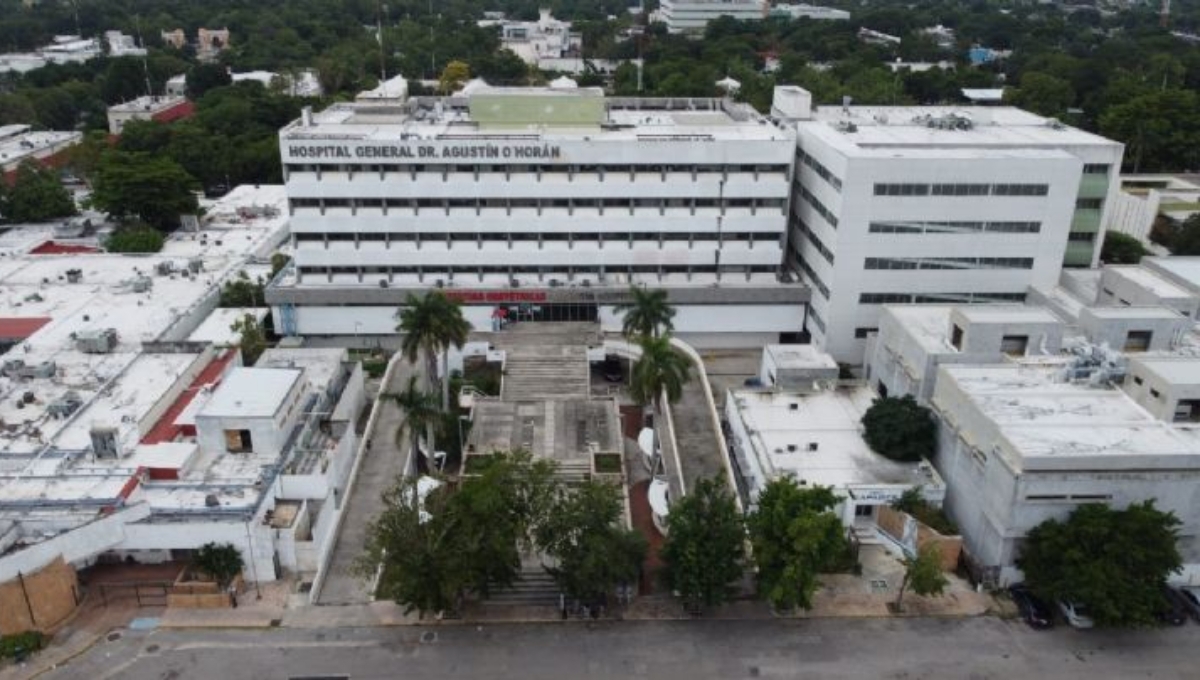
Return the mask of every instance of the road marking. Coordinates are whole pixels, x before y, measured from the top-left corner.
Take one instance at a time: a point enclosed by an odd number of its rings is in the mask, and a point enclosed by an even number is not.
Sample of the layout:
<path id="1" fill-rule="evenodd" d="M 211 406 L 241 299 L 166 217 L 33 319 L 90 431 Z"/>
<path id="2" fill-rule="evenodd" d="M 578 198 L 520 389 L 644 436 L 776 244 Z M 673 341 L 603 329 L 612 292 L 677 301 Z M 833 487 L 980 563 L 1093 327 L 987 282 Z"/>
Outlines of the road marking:
<path id="1" fill-rule="evenodd" d="M 370 640 L 366 641 L 321 641 L 273 642 L 267 644 L 257 643 L 229 642 L 192 642 L 176 645 L 165 651 L 187 651 L 203 649 L 260 649 L 264 647 L 272 649 L 334 648 L 359 648 L 380 647 L 380 641 Z"/>

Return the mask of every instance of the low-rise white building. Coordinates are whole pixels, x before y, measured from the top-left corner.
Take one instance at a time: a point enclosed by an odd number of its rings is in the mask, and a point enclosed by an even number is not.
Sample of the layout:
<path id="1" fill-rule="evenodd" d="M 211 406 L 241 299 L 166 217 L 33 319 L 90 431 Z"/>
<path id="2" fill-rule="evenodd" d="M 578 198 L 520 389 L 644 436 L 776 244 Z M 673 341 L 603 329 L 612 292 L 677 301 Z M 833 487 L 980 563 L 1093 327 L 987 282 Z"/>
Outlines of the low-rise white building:
<path id="1" fill-rule="evenodd" d="M 1112 265 L 1104 267 L 1101 273 L 1096 304 L 1114 306 L 1161 306 L 1170 308 L 1189 318 L 1200 319 L 1200 298 L 1195 293 L 1151 268 L 1140 265 Z"/>
<path id="2" fill-rule="evenodd" d="M 873 524 L 878 506 L 891 504 L 910 488 L 919 487 L 927 500 L 936 505 L 941 503 L 946 490 L 941 478 L 929 463 L 899 463 L 877 454 L 863 441 L 861 419 L 877 395 L 870 387 L 855 385 L 844 387 L 831 386 L 801 391 L 782 388 L 730 391 L 725 398 L 725 418 L 729 426 L 728 440 L 737 474 L 742 478 L 738 488 L 745 490 L 744 504 L 750 508 L 767 483 L 782 476 L 791 476 L 800 486 L 829 486 L 843 500 L 837 511 L 848 528 L 858 523 Z"/>
<path id="3" fill-rule="evenodd" d="M 741 21 L 760 21 L 767 15 L 769 4 L 766 0 L 660 0 L 659 16 L 672 33 L 702 33 L 709 22 L 725 15 Z"/>
<path id="4" fill-rule="evenodd" d="M 166 123 L 191 116 L 194 112 L 194 105 L 183 96 L 145 96 L 108 107 L 107 115 L 109 134 L 120 135 L 128 122 L 132 120 L 155 121 Z"/>
<path id="5" fill-rule="evenodd" d="M 552 17 L 551 10 L 543 8 L 539 12 L 539 18 L 535 21 L 522 21 L 503 19 L 487 19 L 477 22 L 480 27 L 499 27 L 502 46 L 514 53 L 528 64 L 538 67 L 543 59 L 558 59 L 579 57 L 583 47 L 582 34 L 571 31 L 571 22 L 563 21 Z"/>
<path id="6" fill-rule="evenodd" d="M 5 182 L 11 182 L 17 169 L 22 163 L 31 161 L 46 167 L 57 167 L 66 162 L 66 151 L 77 144 L 82 140 L 82 133 L 75 131 L 32 131 L 31 125 L 15 124 L 0 127 L 0 171 Z"/>
<path id="7" fill-rule="evenodd" d="M 1016 563 L 1026 533 L 1047 519 L 1064 520 L 1080 504 L 1104 503 L 1118 508 L 1152 499 L 1159 509 L 1172 512 L 1181 520 L 1179 546 L 1185 570 L 1172 578 L 1189 582 L 1200 574 L 1200 512 L 1200 440 L 1195 429 L 1161 421 L 1112 383 L 1070 373 L 1055 365 L 1014 364 L 985 366 L 945 365 L 940 368 L 932 402 L 941 426 L 936 464 L 947 485 L 946 509 L 959 527 L 971 558 L 988 580 L 1001 585 L 1020 579 Z M 1194 383 L 1194 366 L 1184 376 Z"/>
<path id="8" fill-rule="evenodd" d="M 850 12 L 844 10 L 801 3 L 799 4 L 776 4 L 770 7 L 769 16 L 782 16 L 797 19 L 805 18 L 815 20 L 849 20 L 851 16 Z"/>

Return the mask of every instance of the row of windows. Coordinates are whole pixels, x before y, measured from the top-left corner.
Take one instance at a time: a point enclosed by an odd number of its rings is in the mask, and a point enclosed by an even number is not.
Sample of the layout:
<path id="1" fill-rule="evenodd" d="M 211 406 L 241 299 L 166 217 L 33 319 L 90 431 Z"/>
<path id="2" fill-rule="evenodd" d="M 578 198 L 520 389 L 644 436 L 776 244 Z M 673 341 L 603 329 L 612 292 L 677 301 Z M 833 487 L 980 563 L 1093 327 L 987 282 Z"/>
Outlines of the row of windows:
<path id="1" fill-rule="evenodd" d="M 1025 302 L 1026 293 L 967 293 L 864 293 L 860 295 L 859 304 L 932 304 L 965 303 L 1012 302 Z"/>
<path id="2" fill-rule="evenodd" d="M 797 158 L 799 162 L 810 168 L 820 177 L 836 190 L 840 192 L 842 188 L 842 181 L 827 168 L 802 150 L 798 150 Z"/>
<path id="3" fill-rule="evenodd" d="M 1000 233 L 1040 233 L 1041 222 L 1031 221 L 888 221 L 886 222 L 871 222 L 868 229 L 872 233 L 979 233 L 983 232 Z"/>
<path id="4" fill-rule="evenodd" d="M 1097 235 L 1096 232 L 1073 232 L 1068 233 L 1068 242 L 1080 242 L 1093 243 Z"/>
<path id="5" fill-rule="evenodd" d="M 950 257 L 908 258 L 878 258 L 870 257 L 865 259 L 865 269 L 872 270 L 934 270 L 957 269 L 1032 269 L 1033 258 L 998 257 L 964 257 L 954 258 Z"/>
<path id="6" fill-rule="evenodd" d="M 826 331 L 826 327 L 825 323 L 817 311 L 810 306 L 807 309 L 808 318 L 818 329 L 823 335 Z"/>
<path id="7" fill-rule="evenodd" d="M 806 238 L 830 265 L 834 265 L 835 259 L 834 254 L 825 246 L 806 224 L 800 221 L 800 228 Z"/>
<path id="8" fill-rule="evenodd" d="M 802 270 L 807 274 L 811 281 L 813 286 L 819 291 L 824 299 L 828 300 L 830 297 L 830 293 L 829 289 L 811 267 L 806 260 L 801 259 L 799 263 Z"/>
<path id="9" fill-rule="evenodd" d="M 398 163 L 394 164 L 287 164 L 288 173 L 312 172 L 319 174 L 333 172 L 353 174 L 360 173 L 398 173 L 411 174 L 426 173 L 446 175 L 450 173 L 489 174 L 500 174 L 509 175 L 521 173 L 577 175 L 575 174 L 595 174 L 602 177 L 606 174 L 628 174 L 632 175 L 655 174 L 727 175 L 733 173 L 765 174 L 770 173 L 787 173 L 789 168 L 784 164 L 711 164 L 707 165 L 661 164 L 633 165 L 623 164 L 609 165 L 587 164 L 453 164 Z"/>
<path id="10" fill-rule="evenodd" d="M 877 327 L 856 327 L 854 334 L 855 339 L 866 339 L 870 334 L 879 332 Z"/>
<path id="11" fill-rule="evenodd" d="M 462 276 L 498 274 L 509 276 L 527 274 L 572 276 L 582 275 L 691 274 L 717 273 L 732 274 L 775 273 L 778 267 L 772 265 L 653 265 L 544 267 L 535 266 L 466 266 L 302 266 L 297 269 L 301 276 L 315 275 L 332 276 L 336 275 L 373 276 L 413 275 L 424 276 Z"/>
<path id="12" fill-rule="evenodd" d="M 315 198 L 291 198 L 290 208 L 315 208 L 321 210 L 332 208 L 399 210 L 418 211 L 424 209 L 440 210 L 461 209 L 538 209 L 597 210 L 614 209 L 658 209 L 739 208 L 786 211 L 786 199 L 782 198 L 628 198 L 572 198 L 548 199 L 499 197 L 495 198 Z"/>
<path id="13" fill-rule="evenodd" d="M 807 203 L 819 214 L 824 218 L 826 222 L 836 229 L 838 225 L 837 217 L 828 209 L 802 184 L 798 186 L 802 199 Z"/>
<path id="14" fill-rule="evenodd" d="M 604 242 L 722 241 L 779 242 L 781 235 L 770 232 L 597 232 L 454 232 L 349 232 L 295 233 L 296 243 L 355 242 L 362 243 L 421 242 L 517 242 L 521 241 Z"/>
<path id="15" fill-rule="evenodd" d="M 1083 168 L 1083 173 L 1087 174 L 1108 175 L 1111 166 L 1107 164 L 1085 164 Z"/>
<path id="16" fill-rule="evenodd" d="M 1076 200 L 1076 209 L 1098 210 L 1103 207 L 1103 198 L 1081 198 Z"/>
<path id="17" fill-rule="evenodd" d="M 873 193 L 877 196 L 925 196 L 929 195 L 940 196 L 1044 196 L 1048 194 L 1048 184 L 967 184 L 963 183 L 949 184 L 882 183 L 881 183 L 875 183 Z"/>

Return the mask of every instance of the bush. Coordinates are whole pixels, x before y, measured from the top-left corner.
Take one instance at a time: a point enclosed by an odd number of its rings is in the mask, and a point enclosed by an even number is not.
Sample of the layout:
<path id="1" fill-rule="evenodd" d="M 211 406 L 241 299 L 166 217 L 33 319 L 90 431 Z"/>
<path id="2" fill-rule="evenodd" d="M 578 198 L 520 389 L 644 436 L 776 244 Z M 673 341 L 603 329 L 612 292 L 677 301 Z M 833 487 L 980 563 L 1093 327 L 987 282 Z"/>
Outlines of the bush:
<path id="1" fill-rule="evenodd" d="M 35 631 L 27 631 L 19 634 L 0 636 L 0 659 L 14 659 L 21 655 L 32 653 L 42 649 L 45 643 L 45 637 L 42 633 Z"/>
<path id="2" fill-rule="evenodd" d="M 105 241 L 105 248 L 111 253 L 155 253 L 162 250 L 165 240 L 163 234 L 155 229 L 146 226 L 120 227 Z"/>
<path id="3" fill-rule="evenodd" d="M 200 547 L 193 559 L 193 566 L 200 571 L 211 577 L 222 587 L 226 586 L 241 572 L 244 565 L 240 552 L 230 543 L 219 544 L 211 542 Z"/>
<path id="4" fill-rule="evenodd" d="M 937 435 L 935 422 L 929 409 L 919 405 L 911 395 L 900 398 L 885 397 L 877 399 L 863 416 L 864 439 L 874 452 L 896 461 L 913 462 L 932 457 L 936 450 Z"/>
<path id="5" fill-rule="evenodd" d="M 920 489 L 915 487 L 907 490 L 890 506 L 896 510 L 905 512 L 932 529 L 943 535 L 958 535 L 958 528 L 945 514 L 943 509 L 932 505 L 922 497 Z"/>
<path id="6" fill-rule="evenodd" d="M 1139 240 L 1123 233 L 1110 231 L 1105 234 L 1101 255 L 1101 260 L 1107 264 L 1138 264 L 1143 257 L 1150 254 Z"/>

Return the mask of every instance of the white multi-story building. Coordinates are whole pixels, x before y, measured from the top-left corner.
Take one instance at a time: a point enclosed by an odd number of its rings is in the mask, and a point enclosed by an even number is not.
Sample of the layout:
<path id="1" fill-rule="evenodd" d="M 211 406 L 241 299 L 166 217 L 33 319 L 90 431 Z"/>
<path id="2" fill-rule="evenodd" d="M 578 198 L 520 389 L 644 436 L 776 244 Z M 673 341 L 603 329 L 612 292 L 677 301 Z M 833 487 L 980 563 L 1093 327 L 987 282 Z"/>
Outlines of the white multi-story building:
<path id="1" fill-rule="evenodd" d="M 670 31 L 676 33 L 702 33 L 707 23 L 722 16 L 728 16 L 738 20 L 747 21 L 761 20 L 767 15 L 768 3 L 764 0 L 660 0 L 659 15 Z"/>
<path id="2" fill-rule="evenodd" d="M 1097 261 L 1101 219 L 1110 196 L 1115 194 L 1123 148 L 1121 144 L 1010 107 L 830 107 L 814 110 L 807 90 L 777 87 L 774 115 L 793 122 L 799 136 L 789 260 L 814 290 L 806 326 L 816 343 L 844 362 L 859 363 L 866 338 L 878 328 L 880 305 L 888 303 L 943 303 L 1023 301 L 1030 286 L 1053 287 L 1063 265 L 1090 266 Z"/>
<path id="3" fill-rule="evenodd" d="M 777 4 L 771 7 L 768 13 L 772 16 L 781 16 L 796 19 L 805 18 L 815 20 L 849 20 L 851 16 L 850 12 L 838 9 L 801 3 L 802 4 Z"/>
<path id="4" fill-rule="evenodd" d="M 503 319 L 600 321 L 607 331 L 621 328 L 613 306 L 627 300 L 632 285 L 666 289 L 677 310 L 676 333 L 699 346 L 764 344 L 800 333 L 808 288 L 780 280 L 795 133 L 755 113 L 750 107 L 716 99 L 606 99 L 598 89 L 493 88 L 477 83 L 451 98 L 417 98 L 385 105 L 364 101 L 336 105 L 316 114 L 309 112 L 280 132 L 295 264 L 275 280 L 266 293 L 280 331 L 290 335 L 394 338 L 396 309 L 409 295 L 437 288 L 464 303 L 464 314 L 478 330 L 494 327 Z"/>

